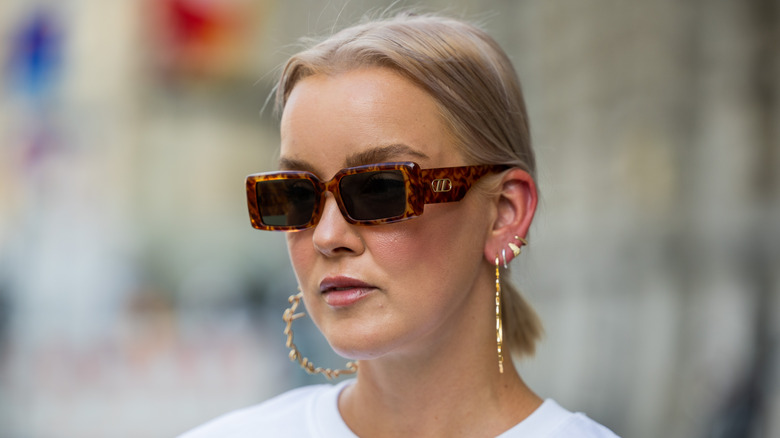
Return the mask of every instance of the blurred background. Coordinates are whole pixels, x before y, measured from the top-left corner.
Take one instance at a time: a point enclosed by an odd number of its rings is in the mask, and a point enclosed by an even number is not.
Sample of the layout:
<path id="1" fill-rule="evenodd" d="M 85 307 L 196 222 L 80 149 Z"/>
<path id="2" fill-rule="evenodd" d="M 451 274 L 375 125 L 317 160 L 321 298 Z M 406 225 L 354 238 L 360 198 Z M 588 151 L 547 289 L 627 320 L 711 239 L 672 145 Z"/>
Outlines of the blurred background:
<path id="1" fill-rule="evenodd" d="M 282 234 L 256 232 L 249 224 L 243 183 L 245 174 L 274 169 L 278 143 L 277 120 L 265 103 L 281 63 L 296 50 L 298 37 L 324 34 L 386 9 L 388 2 L 361 0 L 3 0 L 0 4 L 0 438 L 171 437 L 226 411 L 258 402 L 295 386 L 318 382 L 287 361 L 281 314 L 296 287 Z M 509 52 L 523 81 L 540 167 L 541 206 L 528 248 L 512 273 L 544 320 L 547 334 L 536 356 L 520 363 L 524 377 L 542 397 L 553 397 L 569 409 L 583 411 L 625 437 L 779 437 L 780 431 L 780 9 L 777 0 L 632 2 L 613 0 L 564 1 L 395 1 L 393 9 L 415 6 L 480 21 Z M 296 322 L 296 342 L 305 354 L 327 367 L 343 364 L 306 320 Z"/>

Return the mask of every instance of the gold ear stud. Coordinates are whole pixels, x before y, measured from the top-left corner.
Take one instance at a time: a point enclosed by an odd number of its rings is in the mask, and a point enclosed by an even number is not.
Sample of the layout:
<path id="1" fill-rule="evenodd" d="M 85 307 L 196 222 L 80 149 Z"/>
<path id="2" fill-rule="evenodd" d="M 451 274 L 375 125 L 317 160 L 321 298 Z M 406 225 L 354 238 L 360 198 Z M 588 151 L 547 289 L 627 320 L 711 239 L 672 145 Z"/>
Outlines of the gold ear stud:
<path id="1" fill-rule="evenodd" d="M 521 248 L 513 243 L 509 242 L 508 245 L 509 247 L 512 251 L 515 257 L 519 256 L 521 253 Z"/>
<path id="2" fill-rule="evenodd" d="M 508 244 L 509 247 L 512 251 L 515 257 L 519 256 L 521 253 L 521 246 L 526 245 L 528 245 L 528 243 L 525 239 L 516 235 L 515 234 L 514 239 L 518 241 L 520 243 L 519 247 L 517 244 L 510 242 Z"/>

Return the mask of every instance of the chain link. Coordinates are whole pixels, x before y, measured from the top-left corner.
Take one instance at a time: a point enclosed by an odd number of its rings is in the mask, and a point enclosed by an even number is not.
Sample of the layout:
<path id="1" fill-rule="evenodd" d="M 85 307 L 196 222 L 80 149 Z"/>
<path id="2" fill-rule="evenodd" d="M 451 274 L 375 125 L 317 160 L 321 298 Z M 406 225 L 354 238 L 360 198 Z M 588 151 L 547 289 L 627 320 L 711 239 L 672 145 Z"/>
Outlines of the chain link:
<path id="1" fill-rule="evenodd" d="M 305 316 L 305 313 L 294 313 L 299 305 L 304 293 L 300 292 L 298 294 L 292 295 L 287 299 L 291 303 L 291 307 L 285 310 L 283 315 L 283 319 L 286 323 L 284 333 L 287 337 L 286 345 L 290 350 L 289 357 L 291 361 L 297 361 L 304 370 L 311 374 L 321 374 L 328 379 L 331 380 L 342 375 L 355 374 L 358 369 L 358 363 L 353 361 L 347 362 L 346 369 L 338 369 L 334 370 L 329 368 L 315 367 L 313 363 L 307 358 L 302 356 L 293 341 L 292 321 Z"/>

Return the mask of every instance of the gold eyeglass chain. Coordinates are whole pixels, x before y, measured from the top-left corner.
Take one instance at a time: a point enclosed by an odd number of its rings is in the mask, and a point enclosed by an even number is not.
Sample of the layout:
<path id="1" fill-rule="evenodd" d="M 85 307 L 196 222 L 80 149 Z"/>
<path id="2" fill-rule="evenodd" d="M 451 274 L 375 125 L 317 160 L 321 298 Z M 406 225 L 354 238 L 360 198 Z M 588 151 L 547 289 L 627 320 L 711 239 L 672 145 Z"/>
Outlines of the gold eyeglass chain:
<path id="1" fill-rule="evenodd" d="M 290 349 L 289 357 L 291 361 L 297 361 L 302 368 L 309 374 L 321 374 L 330 380 L 343 375 L 353 374 L 357 372 L 358 368 L 358 363 L 353 361 L 347 362 L 346 369 L 338 369 L 334 370 L 329 368 L 315 367 L 313 363 L 307 358 L 302 356 L 293 341 L 292 321 L 305 316 L 303 312 L 295 314 L 295 312 L 304 294 L 300 292 L 291 296 L 287 299 L 291 303 L 291 307 L 286 309 L 283 314 L 283 320 L 287 323 L 283 333 L 287 336 L 286 346 Z"/>

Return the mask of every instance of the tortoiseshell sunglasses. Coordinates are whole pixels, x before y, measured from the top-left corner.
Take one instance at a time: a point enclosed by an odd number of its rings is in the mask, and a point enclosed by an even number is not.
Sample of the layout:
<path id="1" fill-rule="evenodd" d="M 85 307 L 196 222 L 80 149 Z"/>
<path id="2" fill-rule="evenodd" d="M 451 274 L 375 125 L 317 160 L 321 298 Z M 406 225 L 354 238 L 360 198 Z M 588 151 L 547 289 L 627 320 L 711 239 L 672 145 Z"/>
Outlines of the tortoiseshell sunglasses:
<path id="1" fill-rule="evenodd" d="M 249 175 L 246 179 L 246 187 L 251 224 L 255 229 L 277 231 L 296 231 L 316 226 L 322 213 L 325 191 L 333 193 L 342 214 L 349 224 L 374 225 L 398 222 L 420 216 L 426 204 L 460 201 L 475 181 L 487 174 L 508 169 L 506 165 L 482 165 L 425 169 L 413 162 L 392 162 L 353 167 L 340 170 L 330 181 L 322 182 L 312 173 L 304 171 L 280 171 Z"/>

